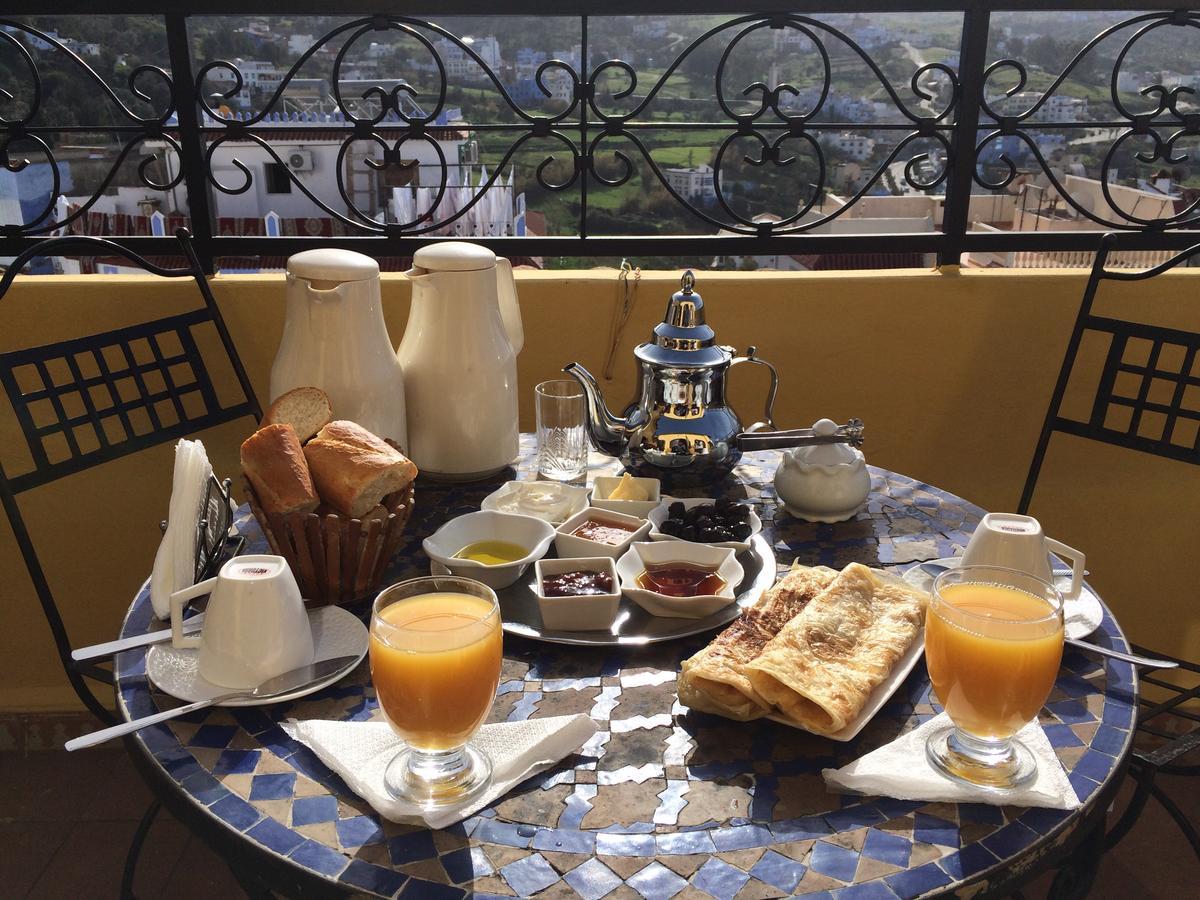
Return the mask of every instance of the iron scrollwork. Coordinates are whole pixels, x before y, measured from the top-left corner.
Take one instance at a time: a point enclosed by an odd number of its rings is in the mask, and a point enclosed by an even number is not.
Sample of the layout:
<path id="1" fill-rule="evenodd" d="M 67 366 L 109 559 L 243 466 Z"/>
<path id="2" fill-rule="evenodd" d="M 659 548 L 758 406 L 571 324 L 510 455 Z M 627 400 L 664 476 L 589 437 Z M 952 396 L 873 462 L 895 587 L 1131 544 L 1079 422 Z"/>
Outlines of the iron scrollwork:
<path id="1" fill-rule="evenodd" d="M 331 80 L 334 103 L 349 128 L 338 152 L 337 187 L 344 211 L 315 195 L 293 172 L 286 176 L 322 212 L 356 233 L 420 235 L 451 225 L 481 201 L 519 151 L 533 139 L 546 139 L 561 146 L 568 160 L 565 177 L 552 178 L 548 167 L 558 159 L 556 150 L 535 166 L 532 176 L 543 189 L 560 193 L 575 188 L 583 176 L 600 186 L 618 187 L 634 176 L 634 159 L 609 143 L 620 140 L 631 144 L 646 167 L 680 206 L 705 223 L 740 235 L 789 234 L 817 228 L 843 213 L 876 185 L 883 173 L 915 140 L 928 139 L 940 146 L 937 160 L 927 150 L 905 160 L 904 179 L 916 190 L 929 190 L 943 183 L 952 164 L 952 116 L 960 94 L 957 72 L 940 62 L 919 66 L 910 79 L 910 88 L 919 103 L 932 104 L 938 98 L 921 84 L 930 75 L 944 78 L 949 91 L 941 108 L 922 114 L 909 107 L 874 60 L 846 34 L 812 17 L 747 15 L 709 29 L 680 52 L 639 102 L 624 113 L 604 109 L 599 96 L 615 103 L 634 94 L 639 75 L 629 63 L 615 58 L 599 63 L 586 75 L 561 58 L 542 61 L 534 75 L 534 84 L 546 98 L 553 95 L 547 79 L 553 71 L 570 86 L 569 97 L 559 110 L 547 115 L 524 108 L 471 45 L 437 24 L 405 16 L 375 16 L 342 23 L 317 40 L 293 63 L 262 108 L 245 118 L 226 115 L 207 100 L 206 80 L 220 69 L 232 84 L 212 95 L 226 101 L 244 89 L 244 77 L 235 64 L 223 59 L 207 63 L 197 72 L 197 101 L 205 112 L 210 138 L 205 156 L 208 180 L 217 191 L 234 195 L 250 189 L 254 175 L 236 155 L 231 161 L 242 177 L 236 185 L 222 182 L 213 171 L 214 152 L 229 141 L 252 142 L 282 165 L 261 126 L 305 64 L 324 48 L 336 47 Z M 818 136 L 822 130 L 869 131 L 875 126 L 864 123 L 816 122 L 831 93 L 833 74 L 825 41 L 839 40 L 870 70 L 912 131 L 902 135 L 878 169 L 835 211 L 801 222 L 826 191 L 829 166 Z M 445 107 L 450 80 L 436 41 L 450 45 L 470 59 L 515 120 L 485 123 L 490 130 L 512 132 L 514 139 L 469 200 L 441 216 L 435 216 L 450 185 L 450 165 L 430 133 Z M 726 67 L 742 40 L 763 29 L 793 29 L 814 43 L 824 64 L 817 102 L 801 113 L 785 104 L 785 95 L 799 95 L 792 84 L 751 83 L 742 91 L 743 97 L 758 96 L 758 109 L 739 113 L 726 96 Z M 390 223 L 359 208 L 345 182 L 345 158 L 353 143 L 373 141 L 379 153 L 365 164 L 378 171 L 402 163 L 401 146 L 419 140 L 433 147 L 439 171 L 429 208 L 408 222 Z M 816 160 L 817 176 L 810 196 L 793 211 L 765 224 L 735 210 L 722 188 L 722 164 L 741 139 L 757 143 L 757 155 L 742 154 L 746 165 L 787 167 L 796 158 L 789 145 L 799 145 Z M 422 96 L 408 81 L 368 86 L 356 99 L 345 96 L 342 74 L 345 61 L 360 38 L 389 31 L 416 41 L 433 63 L 436 83 L 429 111 L 410 115 L 401 99 Z M 717 211 L 696 205 L 674 189 L 640 134 L 650 129 L 659 133 L 719 129 L 728 133 L 715 153 L 712 177 Z M 714 74 L 715 97 L 725 121 L 677 124 L 642 120 L 686 58 L 705 42 L 729 38 Z M 606 173 L 596 162 L 605 154 L 619 166 L 617 174 Z M 627 83 L 612 89 L 608 82 L 611 73 L 619 73 Z M 357 103 L 371 100 L 376 112 L 363 116 Z"/>
<path id="2" fill-rule="evenodd" d="M 1183 85 L 1170 88 L 1158 82 L 1141 88 L 1137 93 L 1154 101 L 1154 107 L 1136 112 L 1124 101 L 1119 85 L 1122 71 L 1132 49 L 1148 35 L 1163 27 L 1200 28 L 1200 14 L 1180 10 L 1134 16 L 1102 30 L 1081 48 L 1046 89 L 1025 110 L 1005 115 L 986 94 L 987 83 L 996 75 L 1007 72 L 1015 77 L 1015 83 L 1002 91 L 1003 99 L 1020 95 L 1028 83 L 1028 70 L 1020 61 L 1007 58 L 993 62 L 984 72 L 985 94 L 980 107 L 997 125 L 979 141 L 974 151 L 978 162 L 985 146 L 999 137 L 1013 136 L 1025 145 L 1054 190 L 1077 214 L 1107 229 L 1134 230 L 1159 230 L 1197 225 L 1199 198 L 1163 217 L 1141 217 L 1119 205 L 1112 192 L 1115 161 L 1130 158 L 1144 164 L 1177 165 L 1188 161 L 1189 155 L 1175 150 L 1179 140 L 1200 135 L 1200 113 L 1181 109 L 1181 100 L 1195 91 Z M 1116 56 L 1109 78 L 1109 98 L 1120 122 L 1032 124 L 1030 120 L 1037 115 L 1086 58 L 1105 40 L 1136 25 L 1136 31 L 1126 39 Z M 1119 129 L 1100 164 L 1099 187 L 1109 213 L 1100 213 L 1081 204 L 1057 175 L 1028 129 L 1033 128 L 1081 129 L 1091 127 Z M 995 159 L 1004 169 L 997 175 L 988 175 L 977 161 L 973 177 L 979 185 L 993 191 L 1002 191 L 1015 181 L 1019 168 L 1008 152 L 1000 152 Z M 1130 141 L 1149 141 L 1151 147 L 1122 156 L 1118 152 Z M 1165 139 L 1159 129 L 1174 130 Z"/>
<path id="3" fill-rule="evenodd" d="M 172 75 L 157 65 L 139 65 L 127 75 L 127 88 L 132 96 L 152 108 L 155 99 L 142 85 L 148 77 L 157 81 L 168 99 L 164 106 L 143 116 L 129 106 L 88 63 L 56 37 L 30 25 L 0 17 L 0 45 L 13 49 L 29 75 L 24 113 L 4 113 L 5 108 L 18 106 L 21 100 L 12 92 L 0 86 L 0 167 L 16 174 L 27 170 L 41 158 L 49 170 L 50 184 L 45 204 L 22 222 L 2 226 L 9 235 L 34 236 L 69 227 L 92 209 L 107 190 L 127 158 L 146 140 L 162 141 L 178 157 L 181 153 L 180 143 L 170 124 L 175 113 Z M 77 208 L 60 218 L 55 215 L 64 180 L 61 165 L 48 138 L 67 129 L 38 121 L 44 94 L 42 72 L 35 58 L 18 35 L 25 35 L 72 65 L 109 103 L 120 122 L 87 126 L 87 130 L 117 133 L 124 141 L 98 186 Z M 150 170 L 159 160 L 157 153 L 141 157 L 136 170 L 139 183 L 151 191 L 165 192 L 179 185 L 183 179 L 182 171 L 165 181 L 156 180 Z M 13 146 L 32 147 L 33 159 L 28 156 L 29 149 L 16 150 Z"/>
<path id="4" fill-rule="evenodd" d="M 403 16 L 374 16 L 341 24 L 317 40 L 293 63 L 261 110 L 244 119 L 225 116 L 204 98 L 204 81 L 218 68 L 233 74 L 233 85 L 215 95 L 228 100 L 243 89 L 243 75 L 233 63 L 222 59 L 205 64 L 197 73 L 198 101 L 210 121 L 221 126 L 206 149 L 206 174 L 213 187 L 226 194 L 244 193 L 252 185 L 253 173 L 236 156 L 230 160 L 244 178 L 238 186 L 221 183 L 211 166 L 215 151 L 228 141 L 250 141 L 260 147 L 280 166 L 284 161 L 262 134 L 251 129 L 265 120 L 306 62 L 320 50 L 343 38 L 336 52 L 331 75 L 331 92 L 341 118 L 350 126 L 337 152 L 336 185 L 346 213 L 339 211 L 310 190 L 294 173 L 284 169 L 293 185 L 327 215 L 356 233 L 421 235 L 453 224 L 478 205 L 522 146 L 536 137 L 553 139 L 571 154 L 573 175 L 562 183 L 549 180 L 545 171 L 555 158 L 549 155 L 535 169 L 534 178 L 549 191 L 567 191 L 577 180 L 583 151 L 559 126 L 570 117 L 578 101 L 553 116 L 539 117 L 525 110 L 513 99 L 497 75 L 468 43 L 437 24 Z M 451 166 L 437 140 L 430 133 L 446 105 L 450 79 L 439 50 L 430 35 L 453 45 L 479 66 L 488 81 L 519 121 L 498 126 L 519 132 L 487 178 L 473 188 L 471 198 L 445 217 L 434 216 L 451 186 Z M 380 158 L 365 161 L 374 170 L 403 165 L 401 147 L 417 140 L 426 143 L 436 155 L 439 174 L 429 208 L 407 222 L 387 223 L 358 207 L 345 181 L 345 159 L 354 143 L 362 141 L 371 142 L 381 151 Z M 347 57 L 361 37 L 388 31 L 414 39 L 429 55 L 435 67 L 437 86 L 431 109 L 412 116 L 401 103 L 401 94 L 416 99 L 422 94 L 404 80 L 389 89 L 379 84 L 366 87 L 357 99 L 378 103 L 378 112 L 363 116 L 344 94 L 342 72 Z M 567 61 L 549 60 L 537 70 L 536 83 L 548 97 L 552 94 L 543 79 L 549 68 L 561 69 L 578 85 L 579 76 Z"/>
<path id="5" fill-rule="evenodd" d="M 532 91 L 561 100 L 548 109 L 525 100 L 471 43 L 435 22 L 403 15 L 371 15 L 339 23 L 304 49 L 254 111 L 235 115 L 224 104 L 246 89 L 247 75 L 227 58 L 198 62 L 192 79 L 149 64 L 132 69 L 123 88 L 115 89 L 61 39 L 26 23 L 0 18 L 0 49 L 14 57 L 21 90 L 0 84 L 0 168 L 18 176 L 38 168 L 49 197 L 19 223 L 0 224 L 0 240 L 27 239 L 72 225 L 94 209 L 129 159 L 136 159 L 136 184 L 162 194 L 185 184 L 191 209 L 209 210 L 210 202 L 195 203 L 195 190 L 233 197 L 250 191 L 259 172 L 241 147 L 274 164 L 296 192 L 345 234 L 392 239 L 468 230 L 465 219 L 519 162 L 528 183 L 577 201 L 579 237 L 588 236 L 588 192 L 619 188 L 640 173 L 645 186 L 659 188 L 704 232 L 766 240 L 812 232 L 845 215 L 886 179 L 904 191 L 929 192 L 945 186 L 951 202 L 963 209 L 970 181 L 994 192 L 1010 190 L 1020 171 L 1012 152 L 984 153 L 997 137 L 1022 145 L 1051 187 L 1078 216 L 1106 229 L 1158 231 L 1194 226 L 1200 219 L 1200 199 L 1184 201 L 1154 217 L 1122 208 L 1115 175 L 1118 164 L 1180 166 L 1189 158 L 1184 145 L 1200 136 L 1200 112 L 1191 86 L 1154 83 L 1140 89 L 1146 108 L 1131 104 L 1117 83 L 1137 43 L 1163 28 L 1200 28 L 1200 12 L 1140 13 L 1106 28 L 1085 44 L 1046 88 L 1016 111 L 1000 106 L 1025 91 L 1031 70 L 1017 58 L 987 64 L 978 53 L 967 74 L 956 61 L 925 62 L 915 54 L 912 72 L 895 81 L 852 34 L 810 14 L 784 13 L 735 15 L 678 44 L 651 83 L 626 59 L 589 59 L 588 16 L 581 17 L 579 59 L 543 59 L 532 72 Z M 286 93 L 305 68 L 333 59 L 326 77 L 337 127 L 334 182 L 326 196 L 286 166 L 278 143 L 313 126 L 281 117 Z M 1108 80 L 1116 122 L 1045 122 L 1047 105 L 1101 43 L 1121 34 L 1124 38 Z M 1112 143 L 1098 164 L 1100 203 L 1089 205 L 1077 198 L 1038 145 L 1039 130 L 1114 128 Z M 45 122 L 45 63 L 39 53 L 52 55 L 96 86 L 113 123 L 64 127 Z M 66 181 L 54 136 L 72 131 L 113 133 L 120 138 L 95 190 L 63 215 L 57 200 Z M 414 166 L 417 157 L 423 207 L 389 215 L 361 206 L 346 174 L 351 159 L 375 173 Z M 349 89 L 350 60 L 369 40 L 403 40 L 414 50 L 399 65 L 420 60 L 421 79 L 412 72 Z M 671 141 L 700 135 L 712 146 L 704 200 L 676 188 L 658 151 Z M 447 118 L 453 80 L 448 52 L 470 63 L 499 115 L 467 124 Z M 459 163 L 445 152 L 445 134 L 456 130 L 494 136 L 488 176 L 469 185 L 451 174 Z M 847 59 L 871 82 L 881 121 L 839 121 L 837 72 Z M 837 164 L 828 139 L 839 134 L 886 137 L 889 146 L 863 158 L 861 173 L 832 201 Z M 686 72 L 705 81 L 707 112 L 682 121 L 667 114 L 670 81 Z M 805 81 L 756 70 L 770 59 L 756 50 L 766 38 L 804 46 Z M 785 188 L 769 195 L 772 215 L 754 214 L 744 185 L 756 179 Z M 175 63 L 192 45 L 186 31 L 189 12 L 166 23 Z M 977 110 L 963 110 L 963 79 L 982 77 L 985 90 Z M 936 234 L 944 258 L 953 258 L 966 226 Z M 192 223 L 202 243 L 213 235 L 215 218 Z M 981 113 L 983 140 L 974 130 L 975 112 Z M 697 76 L 699 59 L 714 60 Z M 178 165 L 159 168 L 165 155 Z"/>
<path id="6" fill-rule="evenodd" d="M 638 84 L 635 70 L 622 60 L 608 60 L 595 67 L 587 84 L 591 110 L 604 124 L 604 131 L 588 148 L 593 157 L 601 140 L 618 137 L 632 143 L 663 188 L 696 218 L 727 232 L 752 236 L 793 234 L 817 228 L 842 215 L 877 184 L 882 174 L 913 142 L 926 137 L 939 144 L 943 155 L 936 162 L 927 150 L 906 160 L 903 178 L 916 190 L 934 189 L 945 180 L 952 164 L 952 149 L 948 135 L 953 126 L 951 116 L 961 94 L 957 72 L 942 63 L 923 64 L 913 74 L 909 85 L 920 102 L 935 102 L 936 96 L 922 88 L 921 78 L 935 72 L 944 75 L 950 88 L 948 102 L 930 115 L 917 115 L 901 98 L 879 66 L 853 39 L 832 25 L 806 16 L 788 14 L 767 16 L 748 15 L 717 25 L 693 41 L 673 60 L 635 108 L 619 115 L 601 108 L 596 101 L 603 75 L 618 70 L 629 82 L 610 97 L 614 102 L 632 94 Z M 679 126 L 655 122 L 656 132 L 713 127 L 728 132 L 715 153 L 712 169 L 713 193 L 724 218 L 694 204 L 674 189 L 636 129 L 638 118 L 647 111 L 686 58 L 702 45 L 733 32 L 721 54 L 714 75 L 714 97 L 727 121 Z M 845 202 L 829 213 L 801 222 L 826 192 L 829 165 L 818 136 L 823 130 L 871 131 L 874 126 L 863 123 L 821 123 L 817 120 L 829 98 L 834 80 L 826 39 L 837 40 L 855 55 L 876 78 L 895 108 L 916 129 L 902 136 L 885 159 Z M 764 29 L 792 30 L 804 36 L 815 48 L 823 67 L 815 100 L 807 110 L 797 113 L 784 103 L 784 96 L 798 97 L 801 91 L 787 81 L 772 85 L 756 80 L 741 91 L 743 97 L 758 96 L 758 109 L 739 113 L 731 104 L 724 85 L 727 68 L 737 48 L 749 36 Z M 816 161 L 817 175 L 809 195 L 791 214 L 766 219 L 736 211 L 722 185 L 724 163 L 735 144 L 743 139 L 757 143 L 758 157 L 743 153 L 743 162 L 756 168 L 771 164 L 782 168 L 795 163 L 796 155 L 785 147 L 789 141 L 802 143 Z M 620 184 L 632 174 L 632 163 L 623 153 L 613 151 L 625 168 L 625 176 L 614 183 Z M 917 174 L 919 166 L 934 162 L 934 172 L 924 178 Z"/>

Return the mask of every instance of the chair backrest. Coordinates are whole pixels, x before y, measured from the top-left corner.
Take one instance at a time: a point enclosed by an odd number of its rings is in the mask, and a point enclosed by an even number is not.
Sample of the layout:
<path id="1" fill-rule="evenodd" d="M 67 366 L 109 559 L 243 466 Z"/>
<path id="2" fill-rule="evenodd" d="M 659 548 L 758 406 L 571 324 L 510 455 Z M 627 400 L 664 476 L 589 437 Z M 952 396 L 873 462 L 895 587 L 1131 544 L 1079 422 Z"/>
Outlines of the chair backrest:
<path id="1" fill-rule="evenodd" d="M 137 325 L 30 348 L 0 353 L 0 380 L 27 445 L 33 468 L 10 477 L 0 464 L 0 497 L 71 684 L 86 706 L 103 720 L 112 718 L 87 687 L 81 676 L 112 680 L 107 670 L 72 661 L 66 629 L 16 501 L 17 494 L 100 464 L 246 415 L 261 419 L 261 409 L 185 229 L 176 232 L 187 267 L 165 268 L 104 239 L 85 237 L 52 238 L 38 243 L 17 257 L 0 279 L 0 302 L 25 264 L 35 257 L 69 255 L 118 257 L 145 271 L 166 278 L 192 278 L 204 301 L 200 308 Z M 222 404 L 193 331 L 206 322 L 214 326 L 242 392 L 240 401 Z"/>
<path id="2" fill-rule="evenodd" d="M 1197 363 L 1200 333 L 1095 315 L 1092 310 L 1099 287 L 1103 281 L 1141 281 L 1155 278 L 1200 254 L 1200 243 L 1192 246 L 1159 265 L 1142 271 L 1105 269 L 1106 261 L 1118 237 L 1111 233 L 1102 239 L 1073 329 L 1018 507 L 1018 512 L 1027 513 L 1051 436 L 1056 431 L 1188 463 L 1200 464 L 1200 367 Z M 1061 405 L 1085 336 L 1089 333 L 1109 342 L 1087 418 L 1064 416 Z"/>

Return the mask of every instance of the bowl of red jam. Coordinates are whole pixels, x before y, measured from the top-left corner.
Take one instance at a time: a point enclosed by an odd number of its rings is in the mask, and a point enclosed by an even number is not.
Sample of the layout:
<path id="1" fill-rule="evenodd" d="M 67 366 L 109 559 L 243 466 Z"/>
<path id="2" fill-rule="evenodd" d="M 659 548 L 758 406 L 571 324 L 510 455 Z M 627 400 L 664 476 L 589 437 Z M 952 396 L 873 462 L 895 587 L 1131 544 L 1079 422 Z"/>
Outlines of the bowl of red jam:
<path id="1" fill-rule="evenodd" d="M 614 560 L 608 557 L 542 559 L 536 562 L 534 586 L 545 629 L 555 631 L 593 631 L 610 629 L 617 618 L 621 591 Z"/>
<path id="2" fill-rule="evenodd" d="M 636 541 L 644 540 L 650 531 L 651 525 L 647 520 L 616 512 L 592 507 L 586 507 L 556 528 L 555 546 L 558 556 L 564 558 L 620 557 Z"/>

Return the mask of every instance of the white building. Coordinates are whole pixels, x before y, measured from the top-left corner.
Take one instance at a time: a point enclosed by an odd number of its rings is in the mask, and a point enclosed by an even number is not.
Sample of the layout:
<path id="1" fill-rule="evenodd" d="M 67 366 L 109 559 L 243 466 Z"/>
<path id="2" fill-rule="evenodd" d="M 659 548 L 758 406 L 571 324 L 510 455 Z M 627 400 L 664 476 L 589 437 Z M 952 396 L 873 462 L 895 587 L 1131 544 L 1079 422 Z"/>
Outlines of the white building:
<path id="1" fill-rule="evenodd" d="M 328 116 L 304 130 L 291 130 L 267 138 L 282 162 L 278 164 L 264 148 L 251 141 L 228 140 L 214 151 L 212 161 L 213 177 L 224 186 L 239 187 L 246 179 L 234 162 L 235 158 L 250 170 L 252 180 L 249 189 L 239 195 L 212 190 L 215 217 L 260 218 L 270 211 L 284 218 L 319 217 L 327 215 L 298 188 L 297 182 L 332 208 L 346 214 L 347 208 L 339 193 L 338 154 L 351 130 L 340 117 Z M 373 141 L 353 141 L 342 162 L 341 182 L 354 206 L 371 217 L 385 207 L 394 187 L 410 185 L 437 185 L 443 176 L 437 153 L 427 140 L 414 140 L 401 147 L 405 165 L 377 169 L 367 164 L 367 160 L 381 161 L 383 149 Z M 451 179 L 455 178 L 461 147 L 467 143 L 468 132 L 455 125 L 428 129 L 449 163 Z M 168 180 L 177 177 L 179 162 L 175 154 L 149 140 L 146 147 L 159 152 L 166 163 Z M 183 211 L 187 209 L 186 193 L 182 184 L 170 192 L 168 211 Z M 256 125 L 257 130 L 271 127 L 271 121 Z M 294 128 L 295 121 L 279 121 Z"/>
<path id="2" fill-rule="evenodd" d="M 1057 94 L 1051 94 L 1031 118 L 1035 121 L 1050 122 L 1067 122 L 1086 121 L 1088 112 L 1088 100 Z M 1026 91 L 993 101 L 992 106 L 1002 115 L 1019 115 L 1025 112 L 1041 99 L 1041 93 L 1033 91 Z"/>
<path id="3" fill-rule="evenodd" d="M 309 34 L 293 34 L 288 37 L 287 47 L 290 54 L 297 56 L 301 55 L 313 45 L 314 41 L 313 35 Z"/>
<path id="4" fill-rule="evenodd" d="M 477 61 L 473 58 L 457 44 L 446 39 L 440 39 L 437 45 L 438 53 L 445 67 L 448 78 L 452 80 L 478 81 L 486 79 L 486 74 Z M 482 59 L 483 63 L 495 73 L 503 63 L 498 40 L 492 35 L 481 37 L 464 36 L 461 41 Z"/>
<path id="5" fill-rule="evenodd" d="M 874 154 L 876 143 L 874 139 L 864 134 L 852 132 L 841 132 L 836 134 L 822 133 L 820 141 L 827 146 L 838 151 L 843 156 L 858 162 L 866 161 Z"/>
<path id="6" fill-rule="evenodd" d="M 239 59 L 234 61 L 243 77 L 244 84 L 253 90 L 273 91 L 277 88 L 285 73 L 277 68 L 270 61 L 262 60 L 247 60 Z"/>
<path id="7" fill-rule="evenodd" d="M 664 172 L 667 182 L 674 191 L 687 200 L 699 199 L 710 202 L 715 200 L 716 197 L 712 166 L 702 165 L 697 167 L 687 168 L 666 168 Z"/>

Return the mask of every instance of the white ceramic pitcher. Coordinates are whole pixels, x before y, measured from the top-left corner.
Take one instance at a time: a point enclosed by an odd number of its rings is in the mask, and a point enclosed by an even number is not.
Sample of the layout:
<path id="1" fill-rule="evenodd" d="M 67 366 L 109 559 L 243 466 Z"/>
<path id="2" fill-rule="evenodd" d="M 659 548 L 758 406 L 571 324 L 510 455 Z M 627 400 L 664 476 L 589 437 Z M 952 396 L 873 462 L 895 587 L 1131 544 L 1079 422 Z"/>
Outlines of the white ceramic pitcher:
<path id="1" fill-rule="evenodd" d="M 397 353 L 405 378 L 409 438 L 408 453 L 424 475 L 443 480 L 467 481 L 481 479 L 504 469 L 518 454 L 518 398 L 516 358 L 523 345 L 523 330 L 511 264 L 488 249 L 468 242 L 440 242 L 417 249 L 408 277 L 413 283 L 410 316 Z"/>
<path id="2" fill-rule="evenodd" d="M 405 390 L 402 369 L 396 358 L 383 317 L 378 262 L 360 253 L 338 249 L 317 249 L 294 254 L 287 262 L 286 319 L 282 339 L 271 371 L 270 388 L 271 400 L 299 386 L 318 386 L 329 395 L 334 418 L 354 421 L 372 432 L 407 447 Z"/>

